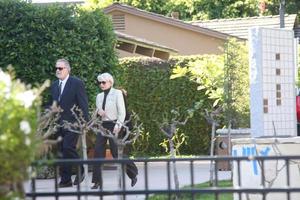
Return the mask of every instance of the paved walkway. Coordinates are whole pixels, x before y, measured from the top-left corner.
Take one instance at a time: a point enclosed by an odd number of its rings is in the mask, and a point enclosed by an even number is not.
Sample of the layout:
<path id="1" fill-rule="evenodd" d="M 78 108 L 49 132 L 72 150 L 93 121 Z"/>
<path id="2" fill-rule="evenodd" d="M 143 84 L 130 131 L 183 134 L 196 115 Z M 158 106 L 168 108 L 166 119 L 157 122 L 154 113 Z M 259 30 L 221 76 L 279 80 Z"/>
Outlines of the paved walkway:
<path id="1" fill-rule="evenodd" d="M 167 189 L 167 168 L 166 163 L 158 162 L 153 163 L 148 163 L 148 185 L 149 189 Z M 200 162 L 194 162 L 194 183 L 201 183 L 205 182 L 209 180 L 209 162 L 198 161 Z M 179 179 L 180 187 L 191 184 L 191 177 L 190 166 L 189 162 L 177 162 L 177 168 Z M 114 190 L 118 188 L 118 183 L 117 170 L 104 170 L 103 174 L 104 186 L 104 190 Z M 130 186 L 130 180 L 126 175 L 126 190 L 143 190 L 145 186 L 144 166 L 142 163 L 138 163 L 137 165 L 139 169 L 138 180 L 137 184 L 133 187 Z M 37 191 L 41 192 L 41 191 L 45 192 L 54 191 L 54 179 L 38 179 L 36 182 Z M 89 173 L 89 176 L 85 178 L 85 181 L 81 183 L 81 191 L 91 191 L 91 173 Z M 145 199 L 145 195 L 128 195 L 125 200 L 141 200 Z M 230 172 L 226 171 L 219 171 L 218 175 L 220 180 L 230 178 Z M 76 186 L 66 188 L 60 188 L 59 191 L 68 191 L 68 192 L 77 190 Z M 95 196 L 89 196 L 87 197 L 82 197 L 81 199 L 89 200 L 100 199 L 99 197 Z M 77 199 L 77 196 L 71 197 L 59 197 L 59 199 L 64 200 L 70 200 Z M 107 200 L 115 200 L 118 198 L 115 196 L 107 196 L 102 199 Z M 55 199 L 54 197 L 39 197 L 38 200 L 50 200 Z M 29 183 L 26 183 L 25 186 L 26 191 L 29 191 Z M 174 184 L 171 179 L 172 187 L 174 189 Z M 173 178 L 172 173 L 171 174 L 171 178 Z"/>

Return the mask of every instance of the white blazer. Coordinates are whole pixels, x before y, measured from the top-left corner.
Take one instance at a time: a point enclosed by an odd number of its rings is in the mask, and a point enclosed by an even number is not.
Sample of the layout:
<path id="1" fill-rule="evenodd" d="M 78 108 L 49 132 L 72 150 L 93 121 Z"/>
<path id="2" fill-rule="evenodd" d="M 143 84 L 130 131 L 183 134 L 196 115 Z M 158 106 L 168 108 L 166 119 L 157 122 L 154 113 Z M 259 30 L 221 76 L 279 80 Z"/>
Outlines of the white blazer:
<path id="1" fill-rule="evenodd" d="M 119 129 L 123 124 L 125 120 L 126 112 L 124 100 L 122 92 L 123 91 L 113 88 L 112 87 L 107 95 L 105 107 L 105 116 L 101 119 L 104 121 L 108 121 L 117 120 L 116 124 L 116 126 L 117 124 Z M 102 110 L 102 105 L 104 97 L 104 92 L 102 92 L 98 94 L 96 98 L 96 102 L 97 110 Z"/>

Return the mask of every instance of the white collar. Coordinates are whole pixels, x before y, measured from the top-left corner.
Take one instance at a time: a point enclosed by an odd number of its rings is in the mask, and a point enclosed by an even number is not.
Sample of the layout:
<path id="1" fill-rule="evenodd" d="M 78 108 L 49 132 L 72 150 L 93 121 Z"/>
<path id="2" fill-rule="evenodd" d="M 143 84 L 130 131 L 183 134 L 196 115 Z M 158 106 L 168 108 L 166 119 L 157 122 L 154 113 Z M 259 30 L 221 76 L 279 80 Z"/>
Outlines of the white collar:
<path id="1" fill-rule="evenodd" d="M 62 83 L 62 85 L 65 85 L 69 77 L 69 73 L 66 78 L 64 80 L 60 80 L 59 78 L 59 83 Z"/>

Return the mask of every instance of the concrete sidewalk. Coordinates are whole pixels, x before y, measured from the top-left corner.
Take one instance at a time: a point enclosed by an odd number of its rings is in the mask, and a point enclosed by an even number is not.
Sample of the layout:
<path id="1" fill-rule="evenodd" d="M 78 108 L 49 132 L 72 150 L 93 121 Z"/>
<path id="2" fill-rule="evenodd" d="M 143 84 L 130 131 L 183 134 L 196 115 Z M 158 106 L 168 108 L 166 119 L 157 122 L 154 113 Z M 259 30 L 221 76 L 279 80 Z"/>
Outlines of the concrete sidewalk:
<path id="1" fill-rule="evenodd" d="M 168 189 L 167 164 L 162 162 L 155 162 L 151 163 L 148 163 L 148 189 Z M 194 163 L 194 183 L 196 184 L 205 182 L 209 180 L 209 162 L 198 161 Z M 191 179 L 190 162 L 176 162 L 180 187 L 191 184 Z M 103 170 L 103 176 L 104 190 L 116 190 L 118 187 L 118 174 L 117 170 Z M 139 170 L 138 179 L 137 184 L 133 187 L 130 186 L 131 181 L 126 175 L 126 190 L 145 190 L 145 168 L 143 163 L 136 163 Z M 36 182 L 36 192 L 54 192 L 54 179 L 37 179 Z M 90 189 L 91 185 L 91 173 L 89 173 L 89 176 L 85 178 L 85 181 L 81 183 L 81 191 L 93 191 Z M 230 171 L 219 171 L 218 176 L 219 180 L 230 179 Z M 145 199 L 145 195 L 128 195 L 125 200 L 141 200 Z M 77 186 L 66 188 L 59 188 L 59 191 L 64 192 L 77 191 Z M 90 196 L 86 197 L 81 197 L 81 199 L 89 200 L 100 199 L 99 196 Z M 77 196 L 71 196 L 69 197 L 59 197 L 59 199 L 66 200 L 70 200 L 77 199 Z M 107 200 L 115 200 L 118 198 L 115 196 L 107 196 L 102 199 Z M 54 197 L 39 197 L 36 199 L 47 200 L 54 200 Z M 171 170 L 171 187 L 175 189 L 173 180 L 172 167 Z M 30 184 L 28 181 L 25 185 L 25 190 L 30 192 Z M 72 178 L 74 179 L 74 175 Z"/>

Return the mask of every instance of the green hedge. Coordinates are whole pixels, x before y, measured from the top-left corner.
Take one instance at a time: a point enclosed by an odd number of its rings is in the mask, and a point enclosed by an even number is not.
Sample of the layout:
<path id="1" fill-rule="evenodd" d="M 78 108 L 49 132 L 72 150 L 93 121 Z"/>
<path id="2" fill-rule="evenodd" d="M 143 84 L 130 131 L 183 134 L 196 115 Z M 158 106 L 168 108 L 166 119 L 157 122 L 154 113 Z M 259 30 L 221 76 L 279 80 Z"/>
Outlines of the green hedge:
<path id="1" fill-rule="evenodd" d="M 160 131 L 157 124 L 162 120 L 164 116 L 170 118 L 170 110 L 177 109 L 184 115 L 188 109 L 192 107 L 196 101 L 203 100 L 203 106 L 185 126 L 179 128 L 179 132 L 187 135 L 187 143 L 182 146 L 180 150 L 181 154 L 208 154 L 210 128 L 203 116 L 203 110 L 207 108 L 210 110 L 213 100 L 208 98 L 205 94 L 205 90 L 197 91 L 197 83 L 186 76 L 171 80 L 170 77 L 172 69 L 178 65 L 185 66 L 198 59 L 205 59 L 205 56 L 183 57 L 175 57 L 166 62 L 160 60 L 146 59 L 121 59 L 119 67 L 117 67 L 117 61 L 114 50 L 115 39 L 110 21 L 100 10 L 88 11 L 82 11 L 75 7 L 49 6 L 42 7 L 13 0 L 0 0 L 0 47 L 0 67 L 5 67 L 9 64 L 13 65 L 19 78 L 26 82 L 34 85 L 48 79 L 55 79 L 54 65 L 58 58 L 64 57 L 70 60 L 73 74 L 83 79 L 87 87 L 91 109 L 95 109 L 95 98 L 100 88 L 94 83 L 99 72 L 111 72 L 116 78 L 116 84 L 121 86 L 128 90 L 128 95 L 129 108 L 139 114 L 145 129 L 144 133 L 134 145 L 134 155 L 160 155 L 165 154 L 164 149 L 158 145 L 163 141 L 164 136 Z"/>
<path id="2" fill-rule="evenodd" d="M 83 11 L 75 7 L 69 7 L 56 5 L 52 6 L 38 6 L 14 0 L 0 0 L 0 67 L 4 68 L 11 63 L 15 69 L 18 78 L 28 83 L 34 84 L 42 82 L 47 79 L 55 80 L 55 61 L 59 58 L 63 57 L 68 59 L 71 64 L 73 74 L 83 79 L 86 85 L 91 103 L 91 107 L 93 107 L 95 98 L 98 88 L 94 81 L 99 72 L 110 71 L 114 71 L 117 61 L 114 50 L 115 38 L 110 20 L 105 16 L 101 10 Z"/>
<path id="3" fill-rule="evenodd" d="M 159 145 L 165 137 L 158 127 L 158 123 L 162 121 L 164 116 L 170 118 L 170 110 L 177 108 L 182 115 L 186 114 L 187 109 L 191 108 L 196 101 L 204 100 L 204 105 L 201 111 L 195 113 L 194 117 L 188 121 L 186 125 L 178 128 L 180 133 L 185 133 L 187 137 L 187 144 L 182 146 L 179 151 L 183 154 L 208 154 L 210 129 L 203 116 L 203 110 L 205 106 L 209 107 L 212 103 L 204 93 L 206 91 L 197 91 L 197 84 L 189 80 L 187 76 L 171 80 L 170 77 L 172 68 L 177 65 L 185 65 L 189 62 L 198 59 L 202 59 L 202 56 L 194 57 L 176 57 L 166 62 L 159 60 L 131 58 L 120 60 L 121 69 L 118 76 L 119 84 L 126 88 L 128 92 L 129 109 L 138 113 L 140 118 L 143 123 L 145 129 L 145 133 L 149 133 L 149 137 L 147 141 L 141 136 L 134 146 L 134 155 L 162 155 L 166 153 Z"/>

